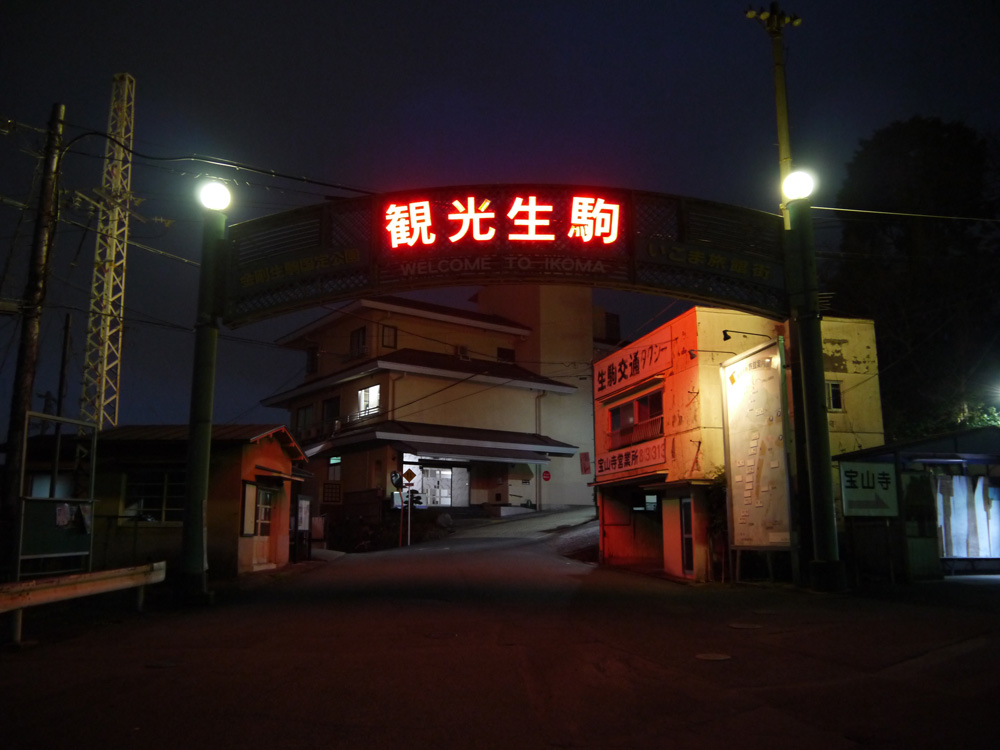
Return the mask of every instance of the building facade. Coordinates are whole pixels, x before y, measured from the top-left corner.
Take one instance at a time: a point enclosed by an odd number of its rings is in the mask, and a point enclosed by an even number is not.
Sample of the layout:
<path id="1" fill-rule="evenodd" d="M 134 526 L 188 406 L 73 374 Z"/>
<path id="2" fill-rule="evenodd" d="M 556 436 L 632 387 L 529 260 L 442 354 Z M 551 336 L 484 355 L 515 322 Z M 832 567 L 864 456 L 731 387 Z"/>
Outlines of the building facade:
<path id="1" fill-rule="evenodd" d="M 591 404 L 588 387 L 594 348 L 594 322 L 589 289 L 536 286 L 481 290 L 475 311 L 393 297 L 359 300 L 281 339 L 280 344 L 306 352 L 307 379 L 296 387 L 266 399 L 263 404 L 289 409 L 292 433 L 304 444 L 312 476 L 302 491 L 315 499 L 315 512 L 336 524 L 375 522 L 380 509 L 393 500 L 393 473 L 402 478 L 402 493 L 416 492 L 418 504 L 442 508 L 484 506 L 500 514 L 513 509 L 545 509 L 593 503 L 591 458 L 593 454 Z"/>
<path id="2" fill-rule="evenodd" d="M 792 490 L 786 477 L 796 472 L 789 433 L 794 423 L 789 401 L 768 406 L 774 427 L 776 450 L 764 458 L 764 439 L 752 441 L 749 458 L 741 457 L 726 465 L 727 430 L 721 364 L 764 343 L 788 340 L 787 325 L 746 313 L 696 306 L 660 328 L 599 361 L 594 366 L 594 422 L 601 554 L 604 563 L 649 566 L 679 579 L 702 581 L 725 575 L 729 546 L 752 510 L 743 517 L 734 494 L 746 495 L 748 504 L 754 506 L 773 501 L 778 508 Z M 825 318 L 822 323 L 831 452 L 835 454 L 882 444 L 883 438 L 874 331 L 872 321 Z M 794 393 L 795 386 L 787 368 L 782 372 L 769 356 L 761 361 L 770 369 L 751 374 L 754 383 L 770 378 L 781 394 Z M 751 485 L 754 466 L 765 470 L 765 482 Z M 787 541 L 792 530 L 787 526 L 773 537 Z"/>

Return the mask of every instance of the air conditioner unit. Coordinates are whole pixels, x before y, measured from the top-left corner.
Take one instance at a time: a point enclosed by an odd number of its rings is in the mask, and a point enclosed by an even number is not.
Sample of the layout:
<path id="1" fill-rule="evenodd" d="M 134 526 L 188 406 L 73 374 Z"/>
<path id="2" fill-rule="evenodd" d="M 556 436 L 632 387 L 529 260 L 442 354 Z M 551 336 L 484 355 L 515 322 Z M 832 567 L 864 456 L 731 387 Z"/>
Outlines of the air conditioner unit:
<path id="1" fill-rule="evenodd" d="M 334 421 L 333 426 L 333 434 L 336 434 L 340 432 L 341 428 L 341 421 L 338 419 Z"/>
<path id="2" fill-rule="evenodd" d="M 468 348 L 465 346 L 456 346 L 456 353 L 460 360 L 465 361 L 469 361 L 470 357 L 469 356 Z"/>

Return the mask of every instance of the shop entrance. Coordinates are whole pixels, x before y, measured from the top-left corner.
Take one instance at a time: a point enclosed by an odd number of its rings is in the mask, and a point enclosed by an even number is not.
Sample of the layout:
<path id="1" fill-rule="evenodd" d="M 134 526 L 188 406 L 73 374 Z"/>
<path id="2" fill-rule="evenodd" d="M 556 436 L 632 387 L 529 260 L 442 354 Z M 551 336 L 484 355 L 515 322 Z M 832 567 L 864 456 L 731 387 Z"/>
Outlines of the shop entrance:
<path id="1" fill-rule="evenodd" d="M 448 468 L 423 468 L 423 482 L 424 502 L 430 506 L 452 506 L 452 470 Z"/>

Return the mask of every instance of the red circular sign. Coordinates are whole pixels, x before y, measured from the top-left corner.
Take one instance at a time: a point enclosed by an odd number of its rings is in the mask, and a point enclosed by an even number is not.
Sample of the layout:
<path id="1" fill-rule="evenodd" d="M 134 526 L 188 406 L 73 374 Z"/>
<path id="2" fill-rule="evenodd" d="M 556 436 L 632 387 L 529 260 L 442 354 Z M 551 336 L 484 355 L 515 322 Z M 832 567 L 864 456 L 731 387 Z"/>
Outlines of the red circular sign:
<path id="1" fill-rule="evenodd" d="M 549 471 L 547 470 L 546 470 L 542 472 L 542 479 L 547 482 L 551 479 L 551 475 Z"/>

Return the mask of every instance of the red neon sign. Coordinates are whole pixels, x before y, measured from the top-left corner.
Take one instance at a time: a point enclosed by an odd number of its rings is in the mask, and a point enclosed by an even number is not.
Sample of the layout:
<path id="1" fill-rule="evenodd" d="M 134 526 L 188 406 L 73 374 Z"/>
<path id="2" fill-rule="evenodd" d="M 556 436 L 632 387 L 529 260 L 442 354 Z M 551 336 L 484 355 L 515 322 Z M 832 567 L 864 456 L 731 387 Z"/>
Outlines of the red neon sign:
<path id="1" fill-rule="evenodd" d="M 505 239 L 511 241 L 554 242 L 557 238 L 552 230 L 553 222 L 557 218 L 554 204 L 540 203 L 536 195 L 514 196 L 509 208 L 498 221 L 496 211 L 489 209 L 492 201 L 474 196 L 450 201 L 455 211 L 447 214 L 447 220 L 453 224 L 448 239 L 452 244 L 469 236 L 476 242 L 488 242 L 496 236 L 498 230 L 497 221 L 505 225 L 506 234 Z M 601 197 L 573 196 L 568 220 L 569 228 L 566 236 L 586 244 L 598 239 L 604 244 L 612 244 L 618 239 L 620 204 L 608 202 Z M 430 200 L 422 200 L 402 204 L 390 203 L 385 212 L 386 229 L 392 248 L 417 245 L 432 246 L 437 240 Z"/>

